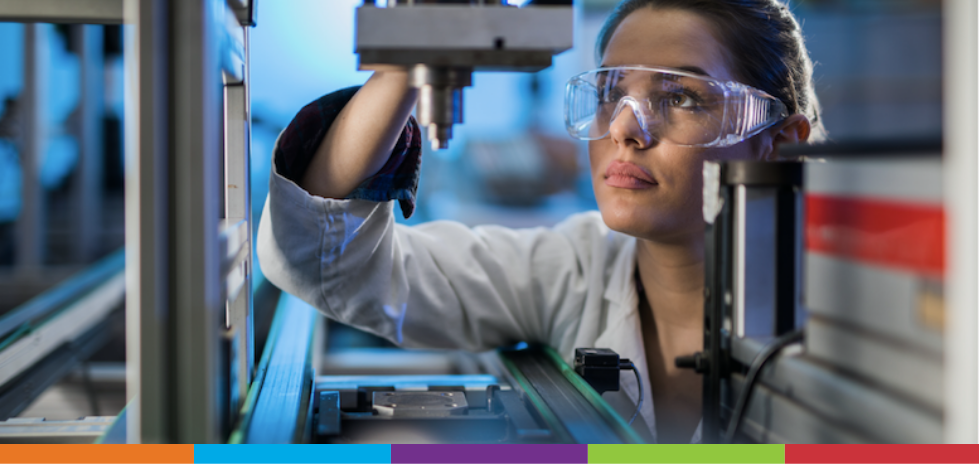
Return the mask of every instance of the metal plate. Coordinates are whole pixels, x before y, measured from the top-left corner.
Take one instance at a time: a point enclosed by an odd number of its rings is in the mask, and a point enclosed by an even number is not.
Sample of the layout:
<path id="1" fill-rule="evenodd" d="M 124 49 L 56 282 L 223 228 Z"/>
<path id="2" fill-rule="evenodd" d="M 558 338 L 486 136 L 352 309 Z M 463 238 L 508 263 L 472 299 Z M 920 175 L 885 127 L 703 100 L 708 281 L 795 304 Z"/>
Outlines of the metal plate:
<path id="1" fill-rule="evenodd" d="M 401 417 L 415 417 L 419 416 L 432 417 L 444 417 L 467 414 L 468 408 L 468 402 L 463 392 L 436 392 L 374 392 L 373 399 L 373 408 L 380 416 Z"/>
<path id="2" fill-rule="evenodd" d="M 20 444 L 43 443 L 92 443 L 109 428 L 115 420 L 115 416 L 92 416 L 70 421 L 48 421 L 43 418 L 14 418 L 4 421 L 0 421 L 0 443 L 15 443 Z"/>

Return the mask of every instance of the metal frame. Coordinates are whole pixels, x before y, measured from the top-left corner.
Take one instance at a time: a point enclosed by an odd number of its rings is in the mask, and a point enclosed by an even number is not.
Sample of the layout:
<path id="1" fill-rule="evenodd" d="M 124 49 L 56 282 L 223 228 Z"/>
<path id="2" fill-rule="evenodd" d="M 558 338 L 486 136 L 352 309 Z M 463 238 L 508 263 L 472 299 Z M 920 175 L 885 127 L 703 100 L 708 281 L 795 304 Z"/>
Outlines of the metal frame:
<path id="1" fill-rule="evenodd" d="M 976 239 L 979 234 L 979 218 L 977 213 L 976 154 L 979 149 L 975 129 L 979 123 L 976 81 L 977 77 L 979 14 L 976 2 L 969 0 L 944 0 L 943 5 L 944 65 L 944 181 L 947 224 L 946 328 L 945 371 L 945 422 L 947 443 L 979 443 L 979 407 L 977 369 L 979 354 L 976 335 L 979 330 L 979 318 L 976 311 L 979 301 L 975 284 L 979 276 L 979 249 Z"/>
<path id="2" fill-rule="evenodd" d="M 30 272 L 38 272 L 45 259 L 44 252 L 46 238 L 45 193 L 40 182 L 41 162 L 45 144 L 44 123 L 44 113 L 46 106 L 46 94 L 40 77 L 46 74 L 44 52 L 47 48 L 46 36 L 43 31 L 44 25 L 36 24 L 24 25 L 24 83 L 21 102 L 23 127 L 21 152 L 22 156 L 22 210 L 17 222 L 17 232 L 18 242 L 16 264 L 20 269 Z"/>
<path id="3" fill-rule="evenodd" d="M 307 412 L 313 389 L 314 369 L 312 365 L 316 324 L 318 314 L 315 309 L 292 295 L 283 293 L 279 300 L 275 317 L 256 377 L 248 393 L 241 419 L 231 437 L 230 443 L 251 443 L 278 444 L 301 443 L 307 430 Z"/>
<path id="4" fill-rule="evenodd" d="M 21 104 L 24 126 L 21 150 L 24 169 L 22 191 L 24 202 L 17 226 L 18 248 L 16 263 L 19 272 L 33 277 L 38 275 L 46 260 L 47 237 L 46 194 L 40 183 L 40 172 L 47 135 L 50 130 L 46 125 L 45 102 L 47 98 L 45 87 L 48 46 L 45 29 L 51 25 L 33 23 L 66 23 L 120 24 L 122 20 L 122 0 L 80 0 L 68 2 L 61 0 L 34 0 L 26 2 L 3 2 L 0 6 L 0 21 L 28 22 L 24 28 L 24 85 Z M 80 159 L 72 187 L 74 246 L 72 251 L 79 262 L 88 262 L 97 257 L 100 230 L 102 222 L 100 198 L 103 164 L 103 144 L 99 118 L 103 108 L 103 40 L 101 28 L 89 25 L 75 25 L 70 31 L 79 45 L 80 73 L 80 97 L 72 130 L 80 144 Z"/>
<path id="5" fill-rule="evenodd" d="M 0 3 L 0 21 L 30 23 L 34 22 L 51 23 L 113 24 L 123 24 L 123 8 L 124 0 L 30 0 L 28 1 L 7 1 Z"/>
<path id="6" fill-rule="evenodd" d="M 128 359 L 138 361 L 126 383 L 136 401 L 127 412 L 127 441 L 147 443 L 216 443 L 226 441 L 253 373 L 251 274 L 251 234 L 248 165 L 249 125 L 246 30 L 233 7 L 243 3 L 220 0 L 127 0 L 127 21 L 136 24 L 134 44 L 127 59 L 132 85 L 131 106 L 127 108 L 127 156 L 131 167 L 127 175 L 127 237 L 130 273 L 127 310 Z"/>
<path id="7" fill-rule="evenodd" d="M 123 274 L 119 273 L 100 285 L 87 295 L 63 309 L 56 318 L 32 330 L 3 349 L 0 353 L 0 385 L 4 384 L 26 370 L 62 345 L 71 341 L 106 318 L 110 312 L 122 302 L 125 283 Z"/>
<path id="8" fill-rule="evenodd" d="M 114 416 L 91 416 L 71 421 L 48 421 L 43 418 L 17 418 L 0 421 L 0 443 L 28 444 L 53 443 L 75 443 L 84 444 L 91 443 L 109 429 L 115 418 Z"/>
<path id="9" fill-rule="evenodd" d="M 125 186 L 126 210 L 127 276 L 126 328 L 127 338 L 127 396 L 132 399 L 127 409 L 126 438 L 131 442 L 160 443 L 169 440 L 169 402 L 166 369 L 168 361 L 167 344 L 169 309 L 167 287 L 169 283 L 168 260 L 169 244 L 166 239 L 169 226 L 167 193 L 168 165 L 168 113 L 169 99 L 167 67 L 169 54 L 167 25 L 169 20 L 168 4 L 162 0 L 126 0 L 126 23 L 136 26 L 129 30 L 129 46 L 124 48 L 129 88 L 125 119 L 127 168 Z"/>
<path id="10" fill-rule="evenodd" d="M 802 163 L 780 162 L 727 161 L 705 163 L 705 192 L 709 191 L 718 197 L 713 202 L 721 207 L 708 220 L 705 231 L 705 267 L 704 350 L 692 358 L 693 363 L 686 365 L 704 374 L 702 435 L 704 443 L 720 443 L 721 428 L 730 414 L 730 380 L 738 365 L 749 366 L 754 355 L 738 357 L 745 352 L 734 352 L 731 347 L 736 341 L 749 339 L 752 335 L 746 333 L 745 326 L 750 310 L 767 314 L 761 314 L 772 321 L 770 333 L 756 334 L 771 339 L 795 328 L 795 315 L 799 308 L 801 245 L 797 238 L 800 232 L 801 202 L 799 198 L 803 181 Z M 754 193 L 760 193 L 771 199 L 775 242 L 768 245 L 770 250 L 751 250 L 747 238 L 750 234 L 749 201 Z M 767 253 L 774 255 L 771 264 L 773 282 L 750 281 L 748 258 Z M 750 285 L 762 285 L 761 290 L 770 292 L 771 300 L 748 306 L 746 298 Z"/>
<path id="11" fill-rule="evenodd" d="M 567 365 L 552 348 L 544 346 L 518 350 L 500 350 L 500 357 L 503 364 L 514 377 L 521 390 L 560 442 L 569 443 L 639 444 L 643 441 L 631 428 L 602 398 L 595 390 Z"/>
<path id="12" fill-rule="evenodd" d="M 25 409 L 48 388 L 67 375 L 80 363 L 85 361 L 110 339 L 110 319 L 106 318 L 91 326 L 87 331 L 77 332 L 74 338 L 58 347 L 22 372 L 8 384 L 0 388 L 0 417 L 5 419 L 15 416 Z M 121 312 L 114 312 L 109 315 L 121 315 Z"/>
<path id="13" fill-rule="evenodd" d="M 80 82 L 81 89 L 75 128 L 79 143 L 80 153 L 78 168 L 73 186 L 74 215 L 73 222 L 75 247 L 74 251 L 76 260 L 84 263 L 96 258 L 99 251 L 102 226 L 102 194 L 104 155 L 104 148 L 101 119 L 104 112 L 104 63 L 103 50 L 104 40 L 102 27 L 90 25 L 73 26 L 71 32 L 79 44 Z"/>
<path id="14" fill-rule="evenodd" d="M 942 440 L 942 414 L 916 404 L 909 404 L 900 397 L 882 394 L 879 390 L 856 379 L 842 376 L 834 368 L 807 355 L 787 354 L 772 359 L 769 367 L 763 370 L 758 381 L 765 389 L 767 397 L 778 396 L 785 402 L 795 403 L 801 409 L 816 411 L 828 422 L 821 427 L 842 427 L 868 437 L 877 442 L 914 443 L 936 443 Z M 732 356 L 741 359 L 750 359 L 764 348 L 764 343 L 751 339 L 734 339 L 732 343 Z M 755 409 L 746 411 L 745 426 L 750 420 L 763 425 L 771 407 L 763 397 L 756 397 L 751 403 L 758 403 Z M 800 441 L 814 441 L 812 436 Z M 744 376 L 735 375 L 742 381 Z"/>
<path id="15" fill-rule="evenodd" d="M 126 386 L 134 400 L 126 416 L 127 441 L 209 443 L 225 441 L 253 376 L 253 345 L 251 273 L 252 261 L 249 173 L 250 124 L 247 27 L 255 25 L 255 0 L 34 0 L 0 5 L 0 21 L 108 24 L 130 24 L 126 61 L 130 92 L 127 105 L 126 242 L 127 357 L 130 364 Z M 44 36 L 39 25 L 26 26 L 24 106 L 26 110 L 24 212 L 18 228 L 23 241 L 17 263 L 24 268 L 37 268 L 44 262 L 44 196 L 37 177 L 43 145 L 43 94 L 38 77 L 43 74 Z M 90 199 L 99 181 L 96 153 L 101 152 L 94 115 L 101 92 L 98 73 L 100 36 L 92 27 L 76 28 L 83 47 L 83 100 L 78 131 L 84 148 L 77 201 Z M 78 255 L 91 255 L 96 239 L 93 230 L 82 227 Z M 79 211 L 80 218 L 97 223 L 98 211 Z M 45 326 L 47 331 L 63 328 L 72 318 L 61 317 L 58 324 Z M 6 350 L 4 359 L 27 360 L 16 350 Z M 117 297 L 122 277 L 107 282 Z M 27 364 L 20 362 L 8 370 L 15 375 Z M 34 350 L 28 362 L 51 350 Z M 85 327 L 94 316 L 86 312 Z"/>

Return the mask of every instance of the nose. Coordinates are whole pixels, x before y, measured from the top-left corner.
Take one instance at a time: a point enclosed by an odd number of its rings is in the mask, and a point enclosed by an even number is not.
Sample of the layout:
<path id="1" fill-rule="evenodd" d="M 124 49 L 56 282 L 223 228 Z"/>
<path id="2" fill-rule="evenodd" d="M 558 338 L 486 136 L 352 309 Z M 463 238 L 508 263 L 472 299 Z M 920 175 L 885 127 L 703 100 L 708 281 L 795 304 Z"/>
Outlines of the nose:
<path id="1" fill-rule="evenodd" d="M 641 103 L 630 97 L 624 97 L 618 104 L 610 122 L 609 130 L 610 136 L 616 144 L 633 145 L 638 149 L 648 148 L 655 140 L 647 129 L 648 117 L 643 110 Z"/>

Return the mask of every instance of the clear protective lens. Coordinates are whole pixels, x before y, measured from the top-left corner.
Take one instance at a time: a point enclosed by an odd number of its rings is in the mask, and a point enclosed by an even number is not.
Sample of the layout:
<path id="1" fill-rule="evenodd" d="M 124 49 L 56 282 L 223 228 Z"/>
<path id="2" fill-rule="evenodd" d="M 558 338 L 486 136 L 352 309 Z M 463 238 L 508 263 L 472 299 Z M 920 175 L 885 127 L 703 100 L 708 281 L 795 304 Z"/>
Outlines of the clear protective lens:
<path id="1" fill-rule="evenodd" d="M 599 68 L 576 76 L 568 82 L 566 97 L 566 126 L 572 136 L 585 140 L 597 140 L 609 135 L 611 127 L 626 109 L 631 111 L 647 136 L 657 140 L 666 140 L 679 145 L 698 146 L 728 146 L 752 136 L 786 116 L 784 106 L 776 99 L 762 92 L 735 82 L 724 82 L 684 72 L 660 68 L 629 67 Z"/>

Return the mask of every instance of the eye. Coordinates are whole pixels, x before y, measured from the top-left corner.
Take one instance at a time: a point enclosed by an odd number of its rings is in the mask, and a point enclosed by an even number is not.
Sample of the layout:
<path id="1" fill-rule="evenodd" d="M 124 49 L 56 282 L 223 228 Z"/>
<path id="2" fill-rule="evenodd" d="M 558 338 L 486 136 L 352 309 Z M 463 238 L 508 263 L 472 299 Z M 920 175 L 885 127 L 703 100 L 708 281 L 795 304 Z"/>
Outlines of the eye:
<path id="1" fill-rule="evenodd" d="M 599 99 L 601 103 L 617 103 L 619 99 L 621 99 L 624 93 L 618 88 L 608 88 L 603 86 L 599 88 Z"/>
<path id="2" fill-rule="evenodd" d="M 691 96 L 685 93 L 678 92 L 669 94 L 666 99 L 667 106 L 681 108 L 691 108 L 697 106 L 698 102 Z"/>

